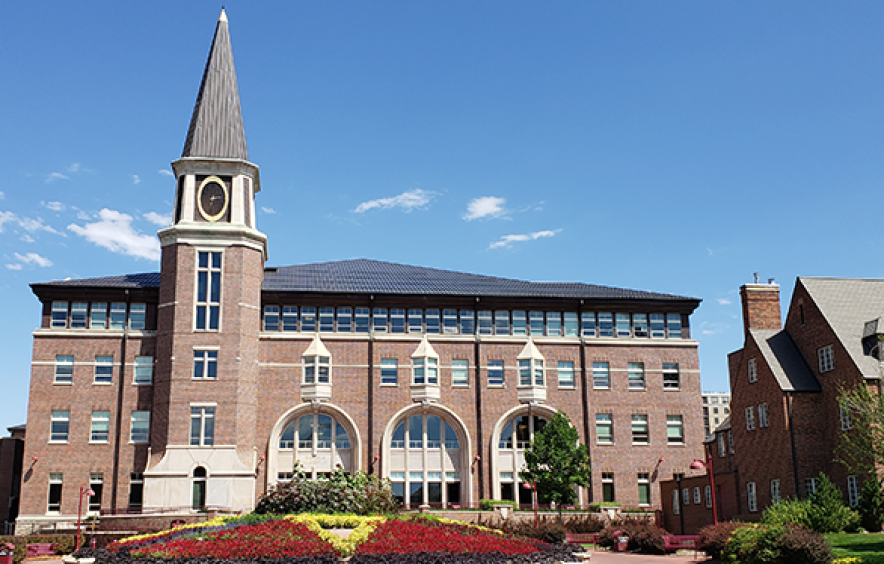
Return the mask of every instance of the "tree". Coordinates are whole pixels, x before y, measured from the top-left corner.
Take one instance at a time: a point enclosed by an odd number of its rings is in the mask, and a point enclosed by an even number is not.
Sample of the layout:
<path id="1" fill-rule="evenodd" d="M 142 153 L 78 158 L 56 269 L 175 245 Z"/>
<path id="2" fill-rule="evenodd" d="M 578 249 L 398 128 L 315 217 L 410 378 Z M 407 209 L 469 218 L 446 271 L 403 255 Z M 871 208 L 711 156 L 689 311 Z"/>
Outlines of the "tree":
<path id="1" fill-rule="evenodd" d="M 576 499 L 575 486 L 589 487 L 591 480 L 589 456 L 587 447 L 579 442 L 578 431 L 572 425 L 567 415 L 558 411 L 549 422 L 540 431 L 535 433 L 532 443 L 525 453 L 525 469 L 520 473 L 522 480 L 536 483 L 537 493 L 545 502 L 554 502 L 558 505 L 560 521 L 562 516 L 562 506 L 573 503 Z"/>
<path id="2" fill-rule="evenodd" d="M 837 450 L 840 461 L 853 473 L 867 475 L 875 474 L 877 468 L 884 468 L 884 394 L 872 393 L 867 386 L 859 386 L 850 391 L 842 390 L 838 399 L 842 414 L 842 428 L 848 427 L 842 434 Z"/>

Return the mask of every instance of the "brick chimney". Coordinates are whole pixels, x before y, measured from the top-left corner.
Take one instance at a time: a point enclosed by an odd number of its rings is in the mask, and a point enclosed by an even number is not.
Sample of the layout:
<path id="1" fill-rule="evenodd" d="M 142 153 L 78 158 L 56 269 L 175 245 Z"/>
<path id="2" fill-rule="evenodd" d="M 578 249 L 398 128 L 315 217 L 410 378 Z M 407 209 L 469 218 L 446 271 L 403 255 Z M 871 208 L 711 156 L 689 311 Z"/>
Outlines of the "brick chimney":
<path id="1" fill-rule="evenodd" d="M 745 333 L 750 329 L 763 329 L 778 330 L 782 328 L 779 292 L 779 286 L 771 279 L 769 284 L 759 284 L 756 275 L 756 283 L 743 285 L 740 290 L 742 304 L 744 329 Z"/>

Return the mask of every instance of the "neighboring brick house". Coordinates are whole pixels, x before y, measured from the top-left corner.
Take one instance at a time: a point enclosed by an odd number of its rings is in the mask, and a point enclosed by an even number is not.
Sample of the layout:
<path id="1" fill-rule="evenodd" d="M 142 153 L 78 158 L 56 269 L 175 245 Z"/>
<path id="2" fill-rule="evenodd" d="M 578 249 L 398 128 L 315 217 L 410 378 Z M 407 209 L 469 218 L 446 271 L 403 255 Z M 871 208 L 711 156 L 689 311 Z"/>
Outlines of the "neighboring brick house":
<path id="1" fill-rule="evenodd" d="M 290 478 L 295 461 L 317 479 L 341 467 L 348 471 L 364 470 L 388 477 L 404 505 L 474 505 L 484 497 L 531 501 L 518 475 L 530 438 L 557 409 L 567 413 L 592 452 L 593 487 L 581 492 L 581 502 L 619 502 L 626 506 L 660 507 L 654 483 L 658 473 L 685 466 L 700 453 L 703 438 L 697 344 L 691 337 L 689 318 L 699 299 L 577 283 L 529 282 L 366 260 L 352 260 L 265 269 L 266 236 L 256 229 L 254 197 L 261 187 L 257 166 L 248 161 L 226 16 L 221 14 L 182 157 L 173 163 L 177 184 L 173 225 L 158 232 L 162 249 L 161 272 L 33 284 L 42 305 L 42 322 L 34 337 L 26 460 L 36 457 L 23 487 L 21 528 L 75 517 L 80 487 L 97 492 L 87 503 L 90 511 L 138 511 L 216 507 L 246 510 L 273 484 Z"/>
<path id="2" fill-rule="evenodd" d="M 0 438 L 0 534 L 11 534 L 10 525 L 14 523 L 17 517 L 19 508 L 23 456 L 25 433 L 25 425 L 19 425 L 7 428 L 11 437 Z"/>
<path id="3" fill-rule="evenodd" d="M 840 462 L 836 451 L 842 432 L 850 427 L 850 419 L 842 414 L 837 398 L 841 390 L 866 386 L 875 393 L 881 393 L 881 352 L 878 339 L 884 332 L 884 280 L 798 277 L 784 324 L 781 322 L 779 288 L 776 284 L 745 284 L 741 289 L 744 329 L 744 347 L 728 355 L 731 390 L 731 417 L 708 443 L 718 481 L 720 472 L 734 476 L 737 499 L 727 500 L 728 492 L 721 494 L 727 504 L 739 512 L 726 517 L 757 521 L 764 509 L 780 498 L 803 498 L 814 490 L 819 472 L 826 473 L 852 506 L 857 502 L 864 477 L 854 475 Z M 667 520 L 674 514 L 667 508 Z M 711 511 L 706 522 L 711 522 Z"/>

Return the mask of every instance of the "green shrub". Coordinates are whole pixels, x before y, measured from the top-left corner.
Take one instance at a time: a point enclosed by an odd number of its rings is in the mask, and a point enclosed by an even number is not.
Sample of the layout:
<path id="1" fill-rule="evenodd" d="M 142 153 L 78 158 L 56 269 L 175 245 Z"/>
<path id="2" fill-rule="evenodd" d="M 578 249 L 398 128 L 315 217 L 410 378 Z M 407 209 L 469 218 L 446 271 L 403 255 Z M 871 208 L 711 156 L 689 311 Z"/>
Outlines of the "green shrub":
<path id="1" fill-rule="evenodd" d="M 351 475 L 338 468 L 329 480 L 310 481 L 296 462 L 293 479 L 289 482 L 279 484 L 258 500 L 254 512 L 260 514 L 285 514 L 309 512 L 342 513 L 352 513 L 362 515 L 396 513 L 399 508 L 393 495 L 391 484 L 388 480 L 375 475 L 369 475 L 361 471 Z"/>
<path id="2" fill-rule="evenodd" d="M 813 520 L 812 516 L 814 509 L 810 499 L 797 500 L 793 499 L 786 499 L 778 502 L 765 509 L 761 518 L 761 522 L 770 525 L 784 525 L 791 524 L 809 528 L 813 528 Z"/>
<path id="3" fill-rule="evenodd" d="M 699 548 L 712 558 L 719 560 L 734 530 L 743 525 L 738 522 L 720 522 L 720 523 L 703 527 L 699 532 Z"/>
<path id="4" fill-rule="evenodd" d="M 601 531 L 599 538 L 599 545 L 605 547 L 613 547 L 618 541 L 618 537 L 625 535 L 629 537 L 626 550 L 649 554 L 663 554 L 665 545 L 663 535 L 667 534 L 665 530 L 644 519 L 628 517 L 618 522 L 610 524 Z"/>
<path id="5" fill-rule="evenodd" d="M 495 506 L 505 505 L 510 506 L 513 510 L 517 510 L 517 505 L 515 501 L 507 500 L 499 500 L 483 499 L 479 501 L 480 509 L 484 511 L 490 511 L 494 510 Z"/>
<path id="6" fill-rule="evenodd" d="M 27 544 L 32 543 L 51 543 L 55 545 L 55 551 L 56 555 L 70 554 L 73 550 L 75 545 L 75 535 L 72 534 L 68 535 L 40 535 L 18 536 L 0 536 L 0 543 L 11 543 L 15 546 L 14 553 L 14 562 L 22 562 L 27 556 Z"/>
<path id="7" fill-rule="evenodd" d="M 810 528 L 820 533 L 845 532 L 852 532 L 858 529 L 860 521 L 860 516 L 858 512 L 846 506 L 841 493 L 823 472 L 818 476 L 816 492 L 809 497 L 812 507 Z"/>
<path id="8" fill-rule="evenodd" d="M 871 478 L 864 482 L 858 508 L 860 515 L 861 526 L 869 532 L 880 532 L 884 523 L 884 490 L 878 476 L 873 474 Z"/>
<path id="9" fill-rule="evenodd" d="M 722 562 L 737 564 L 831 564 L 833 558 L 831 549 L 824 537 L 818 533 L 805 528 L 788 525 L 774 525 L 754 524 L 740 526 L 733 533 L 722 554 Z"/>

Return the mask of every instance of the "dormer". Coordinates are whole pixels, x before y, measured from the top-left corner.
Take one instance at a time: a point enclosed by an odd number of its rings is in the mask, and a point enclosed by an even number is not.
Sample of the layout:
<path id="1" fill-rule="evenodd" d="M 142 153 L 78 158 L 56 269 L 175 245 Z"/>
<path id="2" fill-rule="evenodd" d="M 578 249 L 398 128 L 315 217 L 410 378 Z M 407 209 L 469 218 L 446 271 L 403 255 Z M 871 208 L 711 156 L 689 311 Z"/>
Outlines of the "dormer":
<path id="1" fill-rule="evenodd" d="M 327 401 L 331 398 L 332 384 L 332 357 L 317 333 L 308 349 L 302 355 L 302 372 L 301 395 L 303 402 L 322 402 Z"/>
<path id="2" fill-rule="evenodd" d="M 425 334 L 412 356 L 412 372 L 411 395 L 413 400 L 417 402 L 437 402 L 440 397 L 439 374 L 439 356 L 430 344 Z"/>
<path id="3" fill-rule="evenodd" d="M 518 385 L 518 397 L 520 402 L 535 405 L 545 402 L 546 396 L 545 359 L 535 345 L 533 339 L 529 339 L 522 351 L 517 357 L 519 378 Z"/>

